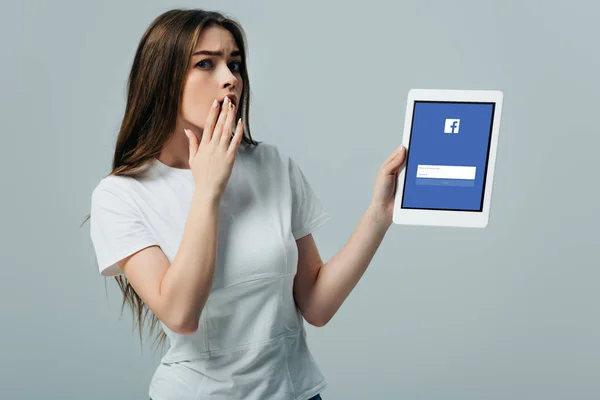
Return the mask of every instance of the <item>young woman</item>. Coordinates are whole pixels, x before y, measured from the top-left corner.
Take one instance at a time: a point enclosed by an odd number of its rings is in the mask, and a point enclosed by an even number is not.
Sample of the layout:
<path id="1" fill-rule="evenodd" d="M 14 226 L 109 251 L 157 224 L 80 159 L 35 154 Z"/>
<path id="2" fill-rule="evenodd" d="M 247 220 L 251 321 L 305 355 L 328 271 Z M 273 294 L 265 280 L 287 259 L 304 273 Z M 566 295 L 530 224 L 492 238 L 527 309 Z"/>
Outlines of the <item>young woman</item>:
<path id="1" fill-rule="evenodd" d="M 153 400 L 220 399 L 256 399 L 297 400 L 319 399 L 326 382 L 307 347 L 304 321 L 321 328 L 331 319 L 360 279 L 392 222 L 396 175 L 404 160 L 405 149 L 395 151 L 382 166 L 376 179 L 372 202 L 345 247 L 327 263 L 323 263 L 311 234 L 330 219 L 297 164 L 272 144 L 257 142 L 251 138 L 248 121 L 250 87 L 246 65 L 245 35 L 236 22 L 218 13 L 199 10 L 171 10 L 160 15 L 147 29 L 139 44 L 130 73 L 126 108 L 115 149 L 111 174 L 101 179 L 91 195 L 90 232 L 102 276 L 115 276 L 127 302 L 136 314 L 140 337 L 146 317 L 151 317 L 150 333 L 160 324 L 162 339 L 169 338 L 169 347 L 151 381 L 149 395 Z"/>

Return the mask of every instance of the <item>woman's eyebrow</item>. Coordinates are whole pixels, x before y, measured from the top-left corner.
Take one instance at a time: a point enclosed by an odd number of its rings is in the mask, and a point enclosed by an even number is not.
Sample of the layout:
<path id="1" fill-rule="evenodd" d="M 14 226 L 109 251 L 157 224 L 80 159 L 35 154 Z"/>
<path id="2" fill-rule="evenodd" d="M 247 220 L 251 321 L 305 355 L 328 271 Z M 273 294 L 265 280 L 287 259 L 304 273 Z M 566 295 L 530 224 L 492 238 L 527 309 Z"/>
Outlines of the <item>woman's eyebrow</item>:
<path id="1" fill-rule="evenodd" d="M 223 56 L 223 52 L 222 51 L 218 51 L 200 50 L 201 51 L 194 52 L 191 56 L 202 55 L 219 56 Z M 237 56 L 241 56 L 241 52 L 239 50 L 235 50 L 231 52 L 230 56 L 233 57 Z"/>

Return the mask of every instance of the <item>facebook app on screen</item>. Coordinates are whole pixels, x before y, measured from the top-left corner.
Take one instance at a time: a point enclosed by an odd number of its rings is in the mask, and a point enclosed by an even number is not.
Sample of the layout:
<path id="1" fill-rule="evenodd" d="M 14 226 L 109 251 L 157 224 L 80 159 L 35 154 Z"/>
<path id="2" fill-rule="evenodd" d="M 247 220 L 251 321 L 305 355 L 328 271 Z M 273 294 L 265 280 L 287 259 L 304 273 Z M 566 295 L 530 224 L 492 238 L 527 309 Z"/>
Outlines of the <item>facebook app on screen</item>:
<path id="1" fill-rule="evenodd" d="M 482 211 L 483 199 L 495 103 L 487 103 L 416 101 L 414 106 L 411 136 L 406 168 L 406 177 L 401 208 L 472 211 Z"/>

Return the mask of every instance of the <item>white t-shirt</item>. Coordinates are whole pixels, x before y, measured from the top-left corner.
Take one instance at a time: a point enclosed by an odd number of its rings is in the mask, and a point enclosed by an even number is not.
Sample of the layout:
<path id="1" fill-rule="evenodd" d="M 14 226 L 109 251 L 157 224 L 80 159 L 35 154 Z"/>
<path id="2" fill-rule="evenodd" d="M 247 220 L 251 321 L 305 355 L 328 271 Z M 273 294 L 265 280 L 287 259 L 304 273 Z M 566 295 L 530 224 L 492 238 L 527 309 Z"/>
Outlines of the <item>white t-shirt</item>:
<path id="1" fill-rule="evenodd" d="M 153 400 L 220 399 L 251 399 L 306 400 L 321 392 L 327 385 L 307 346 L 304 321 L 294 302 L 293 283 L 297 268 L 298 254 L 295 240 L 313 232 L 330 219 L 297 164 L 272 144 L 262 142 L 256 147 L 242 142 L 220 205 L 218 229 L 217 261 L 212 289 L 201 315 L 197 332 L 189 335 L 179 335 L 160 323 L 168 338 L 170 346 L 153 377 L 148 391 Z M 181 240 L 195 186 L 191 170 L 172 168 L 155 159 L 147 170 L 137 177 L 108 176 L 102 179 L 92 193 L 90 232 L 101 274 L 109 277 L 121 273 L 117 262 L 129 255 L 151 245 L 159 245 L 170 262 L 175 257 Z"/>

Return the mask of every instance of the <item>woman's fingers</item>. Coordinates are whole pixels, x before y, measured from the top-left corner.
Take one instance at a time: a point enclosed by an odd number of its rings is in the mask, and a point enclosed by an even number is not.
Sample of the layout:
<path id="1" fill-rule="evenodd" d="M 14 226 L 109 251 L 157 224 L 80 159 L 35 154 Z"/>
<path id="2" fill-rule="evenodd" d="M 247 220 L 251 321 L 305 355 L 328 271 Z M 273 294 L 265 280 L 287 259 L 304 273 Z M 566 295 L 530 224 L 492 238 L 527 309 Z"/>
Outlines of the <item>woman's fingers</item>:
<path id="1" fill-rule="evenodd" d="M 212 135 L 211 142 L 217 144 L 220 142 L 221 135 L 225 126 L 226 121 L 230 110 L 229 109 L 230 102 L 227 96 L 225 99 L 221 108 L 221 112 L 213 132 Z"/>
<path id="2" fill-rule="evenodd" d="M 217 117 L 219 116 L 219 102 L 215 99 L 208 114 L 207 118 L 203 132 L 201 142 L 204 144 L 210 142 L 211 137 L 217 121 Z"/>
<path id="3" fill-rule="evenodd" d="M 243 137 L 244 127 L 244 125 L 242 119 L 240 118 L 236 126 L 236 130 L 234 136 L 231 138 L 230 143 L 228 150 L 230 152 L 236 153 L 239 146 Z"/>
<path id="4" fill-rule="evenodd" d="M 220 143 L 225 149 L 227 145 L 232 137 L 235 126 L 234 127 L 235 121 L 236 112 L 235 105 L 229 101 L 228 108 L 228 112 L 221 137 Z"/>
<path id="5" fill-rule="evenodd" d="M 406 149 L 403 144 L 400 147 L 395 150 L 394 151 L 385 162 L 384 164 L 386 164 L 398 159 L 398 157 L 404 157 Z"/>
<path id="6" fill-rule="evenodd" d="M 386 175 L 391 173 L 395 173 L 404 163 L 406 156 L 406 147 L 402 146 L 400 148 L 394 151 L 390 157 L 383 163 L 381 169 Z"/>
<path id="7" fill-rule="evenodd" d="M 186 129 L 183 130 L 188 138 L 189 148 L 189 159 L 190 161 L 195 154 L 196 154 L 198 147 L 198 139 L 195 133 L 190 130 Z"/>

